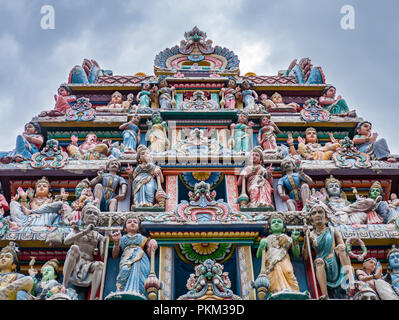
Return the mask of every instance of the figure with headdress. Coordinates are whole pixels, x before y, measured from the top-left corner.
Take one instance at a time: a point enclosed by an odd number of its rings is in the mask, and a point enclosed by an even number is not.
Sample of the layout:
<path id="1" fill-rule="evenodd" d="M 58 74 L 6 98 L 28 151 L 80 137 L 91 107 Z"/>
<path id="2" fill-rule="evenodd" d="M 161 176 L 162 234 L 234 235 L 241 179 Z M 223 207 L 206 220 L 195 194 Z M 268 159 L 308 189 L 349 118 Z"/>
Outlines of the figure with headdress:
<path id="1" fill-rule="evenodd" d="M 235 79 L 231 77 L 227 82 L 226 85 L 228 87 L 223 87 L 219 93 L 220 94 L 221 98 L 220 104 L 221 108 L 230 109 L 235 109 L 236 107 L 236 98 L 238 98 L 238 94 L 241 90 L 239 86 L 237 86 L 237 83 Z"/>
<path id="2" fill-rule="evenodd" d="M 248 191 L 249 197 L 249 202 L 248 207 L 254 208 L 259 207 L 265 207 L 274 208 L 272 197 L 273 188 L 272 187 L 273 182 L 272 173 L 273 169 L 270 167 L 267 169 L 263 167 L 263 158 L 262 151 L 259 147 L 255 147 L 251 154 L 252 163 L 244 168 L 242 170 L 238 179 L 237 185 L 242 187 L 242 194 L 246 194 Z"/>
<path id="3" fill-rule="evenodd" d="M 176 91 L 175 87 L 169 87 L 168 82 L 165 78 L 161 78 L 159 82 L 159 89 L 155 84 L 152 89 L 156 94 L 158 98 L 159 104 L 159 108 L 162 109 L 170 109 L 174 107 L 176 103 L 175 98 Z"/>
<path id="4" fill-rule="evenodd" d="M 384 278 L 392 287 L 393 291 L 397 295 L 392 297 L 392 299 L 397 300 L 399 299 L 399 249 L 394 245 L 391 246 L 393 247 L 389 250 L 387 255 L 388 265 L 387 273 Z"/>
<path id="5" fill-rule="evenodd" d="M 89 299 L 94 301 L 98 289 L 100 288 L 103 269 L 103 262 L 96 261 L 95 257 L 99 254 L 102 259 L 104 257 L 105 247 L 105 237 L 94 229 L 98 224 L 99 220 L 100 211 L 96 206 L 90 205 L 86 205 L 82 211 L 82 230 L 76 225 L 74 225 L 72 231 L 64 238 L 64 245 L 71 245 L 67 253 L 63 269 L 63 287 L 67 289 L 69 284 L 79 287 L 87 287 L 91 286 L 91 290 Z"/>
<path id="6" fill-rule="evenodd" d="M 96 177 L 90 181 L 91 186 L 94 186 L 94 195 L 100 204 L 101 211 L 110 211 L 114 212 L 117 211 L 118 201 L 124 200 L 126 196 L 127 190 L 127 183 L 125 179 L 118 175 L 121 168 L 120 162 L 116 159 L 110 159 L 107 163 L 106 168 L 107 172 L 104 172 L 104 170 L 99 170 L 97 177 Z M 117 193 L 119 189 L 119 194 Z"/>
<path id="7" fill-rule="evenodd" d="M 145 137 L 146 141 L 150 142 L 149 148 L 151 152 L 163 152 L 169 149 L 170 144 L 167 135 L 167 126 L 166 122 L 162 120 L 161 114 L 159 112 L 155 112 L 152 116 L 152 121 L 147 121 L 148 129 Z"/>
<path id="8" fill-rule="evenodd" d="M 308 183 L 312 183 L 314 181 L 309 176 L 304 173 L 302 168 L 300 168 L 300 162 L 296 162 L 291 158 L 284 158 L 281 163 L 281 168 L 283 176 L 279 179 L 278 183 L 277 188 L 278 193 L 281 199 L 286 203 L 288 211 L 296 211 L 302 202 L 302 207 L 309 201 L 310 197 L 310 189 Z"/>
<path id="9" fill-rule="evenodd" d="M 346 274 L 349 281 L 349 287 L 351 291 L 354 287 L 354 278 L 350 259 L 346 252 L 345 245 L 342 239 L 340 232 L 333 227 L 328 225 L 328 219 L 326 205 L 317 199 L 307 205 L 310 222 L 313 227 L 311 232 L 305 224 L 304 229 L 305 237 L 308 237 L 310 245 L 316 252 L 316 259 L 314 260 L 316 277 L 324 299 L 329 297 L 340 298 L 347 298 L 346 292 L 342 292 L 341 284 Z M 302 254 L 305 259 L 313 259 L 309 255 L 307 241 L 304 241 L 304 245 L 302 249 Z"/>
<path id="10" fill-rule="evenodd" d="M 19 268 L 18 253 L 18 248 L 14 242 L 10 242 L 7 246 L 1 249 L 0 254 L 0 300 L 25 300 L 29 298 L 29 293 L 32 289 L 33 285 L 33 280 L 30 276 L 26 276 L 18 272 Z"/>
<path id="11" fill-rule="evenodd" d="M 284 291 L 299 292 L 299 287 L 290 258 L 289 252 L 290 248 L 295 258 L 299 257 L 300 251 L 298 240 L 300 235 L 298 231 L 293 230 L 291 237 L 286 234 L 285 224 L 283 218 L 280 214 L 274 214 L 270 219 L 270 234 L 265 238 L 261 239 L 257 252 L 257 258 L 262 258 L 262 250 L 266 250 L 265 261 L 265 273 L 270 282 L 269 292 L 274 293 Z"/>
<path id="12" fill-rule="evenodd" d="M 112 252 L 113 259 L 117 259 L 122 251 L 119 267 L 119 272 L 116 281 L 116 286 L 117 292 L 128 293 L 146 299 L 145 281 L 150 273 L 150 263 L 151 251 L 155 251 L 158 246 L 156 240 L 147 238 L 140 233 L 140 227 L 141 223 L 138 217 L 128 216 L 124 222 L 123 229 L 124 234 L 123 236 L 119 230 L 111 235 L 114 242 L 114 246 Z"/>
<path id="13" fill-rule="evenodd" d="M 94 132 L 90 132 L 86 135 L 85 140 L 82 144 L 78 145 L 78 138 L 74 135 L 71 136 L 71 144 L 68 145 L 67 150 L 71 158 L 75 159 L 90 160 L 97 160 L 101 158 L 105 158 L 108 154 L 109 148 L 105 140 L 99 141 L 97 136 Z"/>
<path id="14" fill-rule="evenodd" d="M 238 100 L 243 101 L 244 109 L 246 112 L 251 113 L 263 113 L 262 108 L 257 105 L 256 103 L 259 99 L 258 95 L 255 90 L 251 90 L 251 83 L 246 78 L 241 84 L 241 89 L 238 93 L 237 91 L 237 96 Z"/>
<path id="15" fill-rule="evenodd" d="M 276 138 L 276 134 L 282 133 L 274 122 L 270 120 L 270 115 L 266 115 L 268 116 L 262 116 L 260 119 L 260 123 L 261 127 L 259 130 L 257 138 L 258 144 L 262 147 L 264 151 L 272 150 L 276 150 L 277 148 Z"/>
<path id="16" fill-rule="evenodd" d="M 115 91 L 111 96 L 111 99 L 107 105 L 108 108 L 113 109 L 121 109 L 122 107 L 123 100 L 123 96 L 119 91 Z"/>
<path id="17" fill-rule="evenodd" d="M 150 83 L 148 82 L 143 82 L 142 85 L 142 89 L 137 95 L 136 100 L 138 103 L 140 108 L 141 107 L 146 108 L 150 108 L 151 102 L 151 97 L 153 92 L 150 87 Z"/>
<path id="18" fill-rule="evenodd" d="M 123 131 L 122 135 L 123 137 L 124 153 L 135 153 L 137 147 L 140 142 L 140 130 L 139 126 L 140 120 L 140 116 L 136 115 L 134 115 L 132 119 L 130 121 L 120 125 L 119 129 Z"/>
<path id="19" fill-rule="evenodd" d="M 236 124 L 234 123 L 230 125 L 231 131 L 231 138 L 229 142 L 232 148 L 236 152 L 248 152 L 251 150 L 252 142 L 252 126 L 255 124 L 251 121 L 248 122 L 248 114 L 245 112 L 239 112 L 238 115 L 238 120 Z"/>

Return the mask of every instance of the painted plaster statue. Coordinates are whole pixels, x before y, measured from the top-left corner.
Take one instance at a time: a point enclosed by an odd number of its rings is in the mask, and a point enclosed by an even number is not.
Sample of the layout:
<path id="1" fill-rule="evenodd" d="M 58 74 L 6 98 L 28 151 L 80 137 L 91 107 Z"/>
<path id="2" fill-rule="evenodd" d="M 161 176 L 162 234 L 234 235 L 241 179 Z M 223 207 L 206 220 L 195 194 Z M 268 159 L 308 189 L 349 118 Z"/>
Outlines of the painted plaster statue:
<path id="1" fill-rule="evenodd" d="M 150 83 L 146 82 L 145 81 L 142 85 L 142 89 L 137 95 L 136 100 L 138 103 L 140 107 L 149 108 L 151 107 L 151 96 L 153 92 L 152 91 L 150 87 Z"/>
<path id="2" fill-rule="evenodd" d="M 25 192 L 21 187 L 18 188 L 16 194 L 13 198 L 10 204 L 10 221 L 20 226 L 52 226 L 61 224 L 63 212 L 68 205 L 67 201 L 68 195 L 62 188 L 59 201 L 51 196 L 51 186 L 49 181 L 44 177 L 36 181 L 35 186 L 35 190 L 29 189 Z M 28 197 L 30 200 L 28 203 Z"/>
<path id="3" fill-rule="evenodd" d="M 134 207 L 149 207 L 162 205 L 166 197 L 161 185 L 165 181 L 160 167 L 153 163 L 151 157 L 149 150 L 144 146 L 140 145 L 138 149 L 138 153 L 137 157 L 138 165 L 134 170 L 129 166 L 127 170 L 129 176 L 129 180 L 132 184 L 132 189 L 133 203 Z"/>
<path id="4" fill-rule="evenodd" d="M 257 104 L 257 103 L 259 99 L 258 95 L 255 90 L 251 90 L 251 84 L 246 78 L 241 84 L 241 89 L 237 94 L 238 100 L 243 100 L 244 110 L 249 113 L 264 113 L 262 106 Z"/>
<path id="5" fill-rule="evenodd" d="M 118 175 L 121 168 L 120 162 L 116 159 L 110 159 L 107 163 L 106 169 L 107 173 L 99 169 L 97 177 L 96 177 L 90 181 L 91 186 L 94 186 L 94 193 L 95 199 L 99 200 L 101 211 L 109 211 L 113 212 L 117 211 L 118 201 L 124 200 L 126 196 L 127 188 L 127 183 L 125 179 Z"/>
<path id="6" fill-rule="evenodd" d="M 90 160 L 97 160 L 102 157 L 106 157 L 108 153 L 108 145 L 104 141 L 100 142 L 96 134 L 91 132 L 87 134 L 84 142 L 79 146 L 78 143 L 78 138 L 74 135 L 71 136 L 71 144 L 67 148 L 69 154 L 71 158 L 75 159 Z"/>
<path id="7" fill-rule="evenodd" d="M 154 85 L 153 90 L 157 92 L 158 99 L 159 101 L 159 105 L 160 109 L 169 109 L 174 108 L 174 107 L 176 103 L 174 96 L 175 98 L 176 91 L 175 87 L 169 87 L 166 79 L 162 79 L 159 83 L 159 90 L 156 85 L 155 87 Z"/>
<path id="8" fill-rule="evenodd" d="M 123 130 L 122 137 L 123 135 L 124 153 L 135 153 L 137 147 L 140 142 L 140 127 L 139 129 L 140 118 L 138 115 L 134 115 L 132 119 L 130 121 L 120 125 L 119 130 Z"/>
<path id="9" fill-rule="evenodd" d="M 255 124 L 251 121 L 248 122 L 248 114 L 244 112 L 238 113 L 238 120 L 236 124 L 230 124 L 231 132 L 231 136 L 230 145 L 232 149 L 236 152 L 250 152 L 252 145 L 252 126 Z"/>
<path id="10" fill-rule="evenodd" d="M 31 159 L 32 155 L 38 152 L 43 143 L 44 139 L 41 133 L 41 129 L 39 124 L 35 122 L 30 122 L 25 125 L 23 134 L 17 136 L 16 143 L 16 147 L 14 150 L 7 152 L 0 152 L 0 162 L 5 163 L 9 163 L 12 161 L 20 162 L 24 160 Z"/>
<path id="11" fill-rule="evenodd" d="M 363 268 L 356 270 L 355 274 L 360 283 L 359 287 L 360 291 L 369 290 L 373 290 L 378 296 L 382 300 L 399 300 L 399 296 L 395 294 L 390 284 L 382 279 L 382 267 L 380 263 L 374 258 L 366 258 L 363 263 Z"/>
<path id="12" fill-rule="evenodd" d="M 372 125 L 369 121 L 364 121 L 357 124 L 356 130 L 356 134 L 353 139 L 356 148 L 361 152 L 367 153 L 372 155 L 377 160 L 385 160 L 389 162 L 397 162 L 397 160 L 390 152 L 389 148 L 385 139 L 383 138 L 377 140 L 378 134 L 376 133 L 371 133 Z"/>
<path id="13" fill-rule="evenodd" d="M 111 99 L 107 105 L 108 108 L 111 109 L 121 109 L 122 107 L 123 100 L 123 96 L 120 92 L 116 91 L 111 95 Z"/>
<path id="14" fill-rule="evenodd" d="M 297 112 L 300 108 L 298 104 L 293 102 L 289 103 L 290 104 L 285 104 L 283 98 L 281 94 L 277 92 L 275 92 L 268 100 L 268 98 L 266 94 L 262 94 L 260 98 L 261 98 L 261 102 L 265 108 L 268 112 Z"/>
<path id="15" fill-rule="evenodd" d="M 19 265 L 18 258 L 18 254 L 15 242 L 10 242 L 7 246 L 1 249 L 0 254 L 0 300 L 25 300 L 29 297 L 29 293 L 32 289 L 33 285 L 33 281 L 31 277 L 19 273 L 18 270 Z"/>
<path id="16" fill-rule="evenodd" d="M 278 193 L 281 199 L 286 203 L 288 211 L 296 211 L 301 202 L 303 206 L 309 201 L 310 197 L 310 191 L 308 183 L 312 183 L 313 181 L 309 176 L 304 173 L 302 168 L 300 168 L 300 162 L 294 162 L 294 160 L 290 158 L 285 158 L 281 163 L 281 168 L 283 176 L 279 179 L 278 183 L 277 188 Z"/>
<path id="17" fill-rule="evenodd" d="M 0 219 L 4 214 L 6 212 L 10 210 L 9 205 L 5 197 L 4 198 L 2 187 L 0 183 Z"/>
<path id="18" fill-rule="evenodd" d="M 319 103 L 324 109 L 328 111 L 333 115 L 343 116 L 356 117 L 356 113 L 354 110 L 350 111 L 346 102 L 340 95 L 335 98 L 336 92 L 336 88 L 331 85 L 325 88 L 322 92 L 322 94 L 319 99 Z"/>
<path id="19" fill-rule="evenodd" d="M 99 254 L 103 259 L 105 248 L 105 237 L 93 229 L 98 225 L 100 212 L 96 206 L 90 205 L 86 205 L 82 211 L 82 225 L 85 229 L 81 230 L 75 225 L 72 231 L 64 238 L 64 245 L 71 245 L 67 254 L 63 269 L 63 286 L 67 289 L 69 284 L 79 287 L 87 287 L 91 286 L 91 290 L 89 299 L 94 300 L 98 290 L 100 288 L 103 269 L 103 262 L 99 261 L 95 261 L 95 257 Z"/>
<path id="20" fill-rule="evenodd" d="M 45 116 L 56 117 L 61 116 L 66 114 L 66 111 L 72 107 L 73 103 L 77 102 L 76 101 L 76 96 L 72 95 L 71 96 L 72 91 L 67 84 L 62 84 L 58 89 L 56 94 L 54 95 L 55 103 L 54 109 L 50 111 L 44 111 L 39 114 L 39 117 L 47 117 Z"/>
<path id="21" fill-rule="evenodd" d="M 298 282 L 295 276 L 289 254 L 289 250 L 291 249 L 294 257 L 299 257 L 300 251 L 298 240 L 300 233 L 295 230 L 292 232 L 291 237 L 284 233 L 286 231 L 284 221 L 280 215 L 277 214 L 271 217 L 270 226 L 270 230 L 271 234 L 261 240 L 257 252 L 257 258 L 262 258 L 262 250 L 266 250 L 265 261 L 265 272 L 270 282 L 269 292 L 274 293 L 284 291 L 290 291 L 299 292 L 299 287 Z"/>
<path id="22" fill-rule="evenodd" d="M 261 127 L 258 133 L 257 139 L 258 143 L 263 149 L 265 151 L 272 150 L 276 150 L 277 148 L 276 138 L 276 134 L 282 133 L 274 122 L 270 120 L 270 116 L 262 116 L 260 120 L 260 123 Z"/>
<path id="23" fill-rule="evenodd" d="M 389 209 L 389 213 L 387 218 L 385 222 L 389 224 L 396 224 L 397 228 L 399 228 L 399 199 L 396 194 L 392 193 L 391 195 L 391 199 L 388 201 Z"/>
<path id="24" fill-rule="evenodd" d="M 149 148 L 151 152 L 163 152 L 169 149 L 170 143 L 167 136 L 167 125 L 165 121 L 162 121 L 161 113 L 157 112 L 152 115 L 152 121 L 147 121 L 148 129 L 145 139 L 150 142 Z"/>
<path id="25" fill-rule="evenodd" d="M 247 166 L 242 170 L 238 179 L 238 186 L 242 186 L 242 194 L 246 194 L 248 192 L 249 196 L 249 200 L 248 207 L 256 208 L 257 207 L 269 207 L 274 208 L 272 197 L 273 188 L 272 187 L 273 182 L 272 173 L 273 169 L 270 167 L 267 169 L 263 167 L 263 159 L 262 152 L 259 148 L 255 148 L 252 152 L 251 157 L 253 163 Z"/>
<path id="26" fill-rule="evenodd" d="M 289 147 L 291 155 L 300 155 L 303 159 L 308 160 L 331 160 L 333 154 L 335 150 L 340 147 L 339 142 L 330 134 L 331 143 L 326 143 L 323 147 L 318 141 L 316 128 L 310 127 L 305 130 L 305 139 L 298 137 L 298 150 L 296 151 L 294 146 L 292 136 L 287 141 Z"/>
<path id="27" fill-rule="evenodd" d="M 388 253 L 387 257 L 388 263 L 388 267 L 386 276 L 384 277 L 387 282 L 392 286 L 392 288 L 396 295 L 397 296 L 392 298 L 392 299 L 397 300 L 399 299 L 399 250 L 394 244 L 391 249 Z"/>
<path id="28" fill-rule="evenodd" d="M 313 230 L 309 232 L 309 228 L 305 225 L 304 230 L 305 235 L 309 240 L 310 245 L 314 250 L 316 254 L 316 259 L 314 260 L 316 276 L 322 295 L 323 299 L 334 297 L 335 298 L 346 298 L 346 293 L 342 292 L 341 284 L 346 274 L 349 281 L 349 287 L 352 291 L 354 287 L 354 278 L 351 263 L 345 249 L 345 245 L 339 232 L 333 227 L 327 227 L 328 219 L 326 209 L 323 203 L 316 200 L 310 207 L 309 215 Z M 303 245 L 302 254 L 305 259 L 311 258 L 308 252 L 309 248 L 306 240 Z"/>
<path id="29" fill-rule="evenodd" d="M 149 239 L 139 233 L 140 231 L 140 222 L 138 218 L 132 217 L 128 217 L 125 222 L 123 227 L 124 235 L 119 231 L 112 234 L 112 238 L 114 242 L 114 246 L 112 251 L 112 255 L 114 259 L 118 258 L 122 250 L 122 254 L 119 266 L 119 273 L 116 280 L 116 286 L 117 292 L 128 292 L 137 296 L 146 297 L 145 282 L 150 272 L 150 263 L 151 251 L 155 251 L 158 246 L 155 239 Z"/>
<path id="30" fill-rule="evenodd" d="M 227 86 L 226 88 L 222 88 L 219 94 L 221 98 L 220 104 L 221 108 L 230 109 L 235 109 L 236 107 L 236 98 L 238 97 L 237 93 L 241 90 L 237 85 L 237 83 L 235 79 L 234 78 L 230 78 L 227 82 Z"/>

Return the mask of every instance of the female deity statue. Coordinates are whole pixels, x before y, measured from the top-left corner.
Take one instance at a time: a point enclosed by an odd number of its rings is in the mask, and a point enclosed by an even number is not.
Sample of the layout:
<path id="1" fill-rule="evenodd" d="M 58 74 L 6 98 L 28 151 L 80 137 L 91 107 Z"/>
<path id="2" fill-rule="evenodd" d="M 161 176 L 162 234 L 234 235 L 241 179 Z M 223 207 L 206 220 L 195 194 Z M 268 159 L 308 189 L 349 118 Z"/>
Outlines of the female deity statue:
<path id="1" fill-rule="evenodd" d="M 140 118 L 138 115 L 134 115 L 132 119 L 130 121 L 123 124 L 119 127 L 120 130 L 124 130 L 122 134 L 124 141 L 123 139 L 124 149 L 124 153 L 135 153 L 137 147 L 140 142 L 140 130 L 139 128 Z"/>
<path id="2" fill-rule="evenodd" d="M 397 160 L 390 152 L 389 148 L 385 139 L 384 138 L 377 140 L 378 134 L 376 133 L 371 134 L 372 124 L 367 121 L 363 121 L 358 124 L 356 128 L 357 134 L 353 137 L 353 142 L 356 148 L 360 151 L 368 154 L 372 154 L 376 160 L 385 160 L 389 162 L 396 162 Z"/>
<path id="3" fill-rule="evenodd" d="M 316 277 L 324 299 L 329 298 L 329 288 L 333 293 L 333 297 L 346 297 L 346 294 L 338 291 L 342 290 L 341 285 L 345 275 L 349 278 L 350 291 L 354 289 L 354 278 L 351 263 L 345 249 L 345 245 L 342 239 L 340 232 L 332 227 L 327 227 L 328 219 L 325 204 L 314 199 L 314 203 L 309 203 L 309 209 L 310 221 L 314 229 L 309 232 L 309 228 L 305 224 L 304 229 L 305 236 L 309 239 L 310 246 L 315 250 L 316 254 L 315 265 Z M 304 240 L 304 245 L 302 249 L 302 254 L 305 260 L 313 258 L 309 254 L 308 242 Z"/>
<path id="4" fill-rule="evenodd" d="M 258 95 L 255 90 L 253 90 L 252 91 L 250 82 L 246 79 L 242 82 L 241 87 L 241 91 L 237 93 L 240 100 L 243 100 L 244 108 L 247 112 L 254 112 L 258 109 L 256 105 L 256 101 L 258 101 Z"/>
<path id="5" fill-rule="evenodd" d="M 271 217 L 270 226 L 270 230 L 271 234 L 261 240 L 257 252 L 257 258 L 262 258 L 262 251 L 266 250 L 265 259 L 264 257 L 265 265 L 261 267 L 265 269 L 265 273 L 270 282 L 269 292 L 274 293 L 284 291 L 299 292 L 299 287 L 298 282 L 295 276 L 289 254 L 289 250 L 291 249 L 294 257 L 298 258 L 300 254 L 300 249 L 298 241 L 300 233 L 294 229 L 291 235 L 291 237 L 284 233 L 286 231 L 284 222 L 280 214 L 276 214 Z"/>
<path id="6" fill-rule="evenodd" d="M 260 120 L 261 127 L 258 133 L 257 139 L 258 143 L 263 149 L 265 151 L 272 150 L 276 150 L 277 146 L 276 139 L 276 134 L 282 133 L 274 122 L 270 120 L 270 115 L 266 115 L 268 116 L 262 116 Z"/>
<path id="7" fill-rule="evenodd" d="M 150 88 L 150 83 L 146 82 L 142 83 L 142 89 L 137 95 L 136 99 L 139 104 L 140 107 L 146 108 L 150 108 L 151 99 L 152 91 Z"/>
<path id="8" fill-rule="evenodd" d="M 101 157 L 106 157 L 108 153 L 108 145 L 103 140 L 102 142 L 98 141 L 98 136 L 94 133 L 91 132 L 86 135 L 85 141 L 79 146 L 78 143 L 78 138 L 74 135 L 71 136 L 71 144 L 66 148 L 69 154 L 73 159 L 92 160 L 97 160 Z"/>
<path id="9" fill-rule="evenodd" d="M 238 179 L 238 186 L 242 186 L 242 194 L 246 194 L 247 191 L 249 195 L 249 202 L 248 206 L 253 208 L 258 207 L 269 207 L 274 208 L 272 198 L 272 194 L 273 190 L 272 186 L 273 182 L 272 173 L 273 169 L 270 167 L 267 169 L 263 167 L 263 159 L 262 152 L 259 148 L 255 148 L 252 152 L 252 164 L 247 166 L 242 170 Z"/>
<path id="10" fill-rule="evenodd" d="M 154 85 L 153 90 L 157 92 L 157 97 L 158 95 L 160 109 L 170 109 L 174 107 L 176 102 L 174 97 L 176 92 L 176 91 L 175 87 L 168 87 L 168 83 L 166 79 L 162 79 L 159 83 L 159 90 L 156 85 L 155 87 Z"/>
<path id="11" fill-rule="evenodd" d="M 234 78 L 230 78 L 227 82 L 227 88 L 222 88 L 219 94 L 221 98 L 220 104 L 221 108 L 230 109 L 235 109 L 236 107 L 236 98 L 238 97 L 238 93 L 241 89 L 237 86 L 237 82 Z"/>
<path id="12" fill-rule="evenodd" d="M 237 152 L 248 152 L 251 150 L 252 140 L 252 126 L 255 124 L 251 121 L 248 122 L 248 114 L 244 112 L 238 113 L 238 123 L 234 125 L 234 123 L 230 125 L 231 131 L 231 137 L 230 144 L 232 149 Z"/>
<path id="13" fill-rule="evenodd" d="M 0 162 L 5 163 L 9 163 L 12 161 L 20 162 L 27 159 L 31 159 L 32 155 L 38 152 L 43 143 L 44 139 L 41 133 L 41 129 L 39 124 L 35 122 L 30 122 L 25 125 L 23 134 L 17 136 L 16 143 L 16 148 L 9 152 L 0 152 Z"/>
<path id="14" fill-rule="evenodd" d="M 149 150 L 145 146 L 141 145 L 138 148 L 137 157 L 138 165 L 134 170 L 129 166 L 126 171 L 129 173 L 129 180 L 132 184 L 133 204 L 134 207 L 148 207 L 160 205 L 161 204 L 154 204 L 155 200 L 159 201 L 160 197 L 165 199 L 166 195 L 165 196 L 161 185 L 164 181 L 164 178 L 161 169 L 152 162 Z"/>
<path id="15" fill-rule="evenodd" d="M 112 251 L 112 255 L 114 259 L 118 258 L 121 250 L 122 250 L 122 254 L 119 266 L 119 273 L 116 280 L 116 286 L 117 292 L 130 293 L 145 299 L 147 295 L 145 288 L 145 281 L 149 275 L 150 271 L 150 263 L 151 251 L 155 251 L 158 246 L 155 239 L 149 239 L 139 233 L 140 231 L 140 222 L 138 218 L 132 217 L 128 217 L 125 221 L 123 227 L 124 235 L 122 236 L 119 230 L 111 235 L 114 242 L 114 246 Z"/>
<path id="16" fill-rule="evenodd" d="M 356 117 L 356 113 L 354 110 L 350 111 L 346 102 L 340 95 L 335 99 L 336 92 L 336 88 L 331 85 L 325 88 L 322 92 L 322 94 L 319 99 L 319 103 L 324 109 L 328 111 L 333 115 L 343 116 Z"/>
<path id="17" fill-rule="evenodd" d="M 169 141 L 167 135 L 167 125 L 165 121 L 162 121 L 161 113 L 157 112 L 152 115 L 152 121 L 147 121 L 148 129 L 146 136 L 146 141 L 150 141 L 150 145 L 149 148 L 151 152 L 163 152 L 169 149 Z"/>

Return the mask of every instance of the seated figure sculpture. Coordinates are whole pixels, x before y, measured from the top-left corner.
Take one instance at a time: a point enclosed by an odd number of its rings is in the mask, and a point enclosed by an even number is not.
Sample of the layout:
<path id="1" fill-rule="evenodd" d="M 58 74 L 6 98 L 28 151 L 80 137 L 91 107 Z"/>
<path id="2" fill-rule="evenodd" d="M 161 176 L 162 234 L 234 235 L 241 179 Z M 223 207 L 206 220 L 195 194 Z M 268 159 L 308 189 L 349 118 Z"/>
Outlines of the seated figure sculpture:
<path id="1" fill-rule="evenodd" d="M 340 116 L 356 117 L 356 113 L 354 110 L 350 111 L 346 102 L 340 95 L 336 99 L 335 97 L 336 93 L 336 89 L 333 85 L 329 85 L 323 90 L 321 95 L 319 99 L 319 103 L 325 110 L 329 111 L 330 114 Z"/>
<path id="2" fill-rule="evenodd" d="M 51 197 L 51 186 L 49 181 L 44 177 L 36 181 L 34 193 L 32 189 L 31 189 L 26 192 L 20 187 L 18 189 L 10 204 L 10 221 L 20 226 L 53 226 L 59 224 L 62 220 L 63 213 L 69 206 L 67 202 L 68 194 L 62 189 L 59 201 Z M 28 196 L 30 200 L 28 204 Z"/>
<path id="3" fill-rule="evenodd" d="M 260 96 L 262 105 L 265 107 L 266 111 L 271 113 L 274 112 L 289 112 L 291 113 L 299 111 L 300 107 L 297 103 L 293 102 L 286 104 L 284 103 L 283 98 L 281 94 L 277 92 L 276 92 L 268 99 L 267 94 L 263 94 Z"/>
<path id="4" fill-rule="evenodd" d="M 74 135 L 71 136 L 72 143 L 66 148 L 71 158 L 75 159 L 90 160 L 97 160 L 106 157 L 108 153 L 109 149 L 108 145 L 105 141 L 99 142 L 96 134 L 91 132 L 87 134 L 84 142 L 79 146 L 78 143 L 78 138 Z"/>
<path id="5" fill-rule="evenodd" d="M 109 211 L 113 212 L 117 211 L 118 201 L 122 200 L 125 198 L 127 190 L 127 183 L 124 178 L 118 175 L 120 170 L 121 166 L 120 162 L 116 159 L 110 159 L 107 163 L 106 170 L 109 172 L 105 172 L 99 169 L 97 177 L 96 177 L 90 181 L 91 186 L 94 186 L 94 194 L 95 198 L 100 204 L 101 211 Z M 117 192 L 119 188 L 119 195 Z"/>
<path id="6" fill-rule="evenodd" d="M 39 114 L 39 117 L 45 117 L 47 116 L 52 117 L 56 117 L 60 116 L 65 115 L 67 110 L 71 108 L 73 103 L 76 102 L 76 96 L 72 95 L 71 96 L 72 91 L 67 84 L 62 84 L 58 89 L 57 94 L 53 95 L 56 102 L 53 110 L 49 111 L 44 111 Z"/>
<path id="7" fill-rule="evenodd" d="M 91 286 L 91 290 L 89 299 L 94 300 L 98 290 L 100 288 L 103 269 L 103 262 L 99 261 L 95 261 L 95 257 L 98 253 L 102 258 L 104 255 L 105 237 L 93 229 L 98 225 L 100 211 L 96 206 L 90 205 L 86 205 L 82 211 L 82 221 L 83 231 L 76 224 L 72 231 L 64 238 L 64 245 L 71 245 L 67 253 L 63 269 L 63 286 L 66 290 L 69 284 L 79 287 L 87 287 Z"/>
<path id="8" fill-rule="evenodd" d="M 18 260 L 18 255 L 16 245 L 14 242 L 10 242 L 7 246 L 1 249 L 0 254 L 0 300 L 25 300 L 29 298 L 29 293 L 33 287 L 33 280 L 30 276 L 26 276 L 18 272 L 19 263 Z"/>

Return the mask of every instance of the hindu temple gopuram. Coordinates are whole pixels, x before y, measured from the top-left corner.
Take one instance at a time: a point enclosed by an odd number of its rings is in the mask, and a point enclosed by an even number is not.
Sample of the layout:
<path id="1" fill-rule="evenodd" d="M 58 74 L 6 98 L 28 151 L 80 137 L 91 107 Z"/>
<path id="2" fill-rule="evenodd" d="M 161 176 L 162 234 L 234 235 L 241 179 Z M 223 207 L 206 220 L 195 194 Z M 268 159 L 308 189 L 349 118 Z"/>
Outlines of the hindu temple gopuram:
<path id="1" fill-rule="evenodd" d="M 231 49 L 214 44 L 203 31 L 195 27 L 185 33 L 180 43 L 158 53 L 154 58 L 154 74 L 115 75 L 95 60 L 85 59 L 81 65 L 74 66 L 54 97 L 54 105 L 47 106 L 24 126 L 23 132 L 16 137 L 15 149 L 0 152 L 0 300 L 296 300 L 323 299 L 366 300 L 399 300 L 399 157 L 389 151 L 389 142 L 377 134 L 371 119 L 361 119 L 361 106 L 350 105 L 339 94 L 339 84 L 330 85 L 320 66 L 314 66 L 309 58 L 287 61 L 287 70 L 277 70 L 275 75 L 240 74 L 240 59 Z"/>

